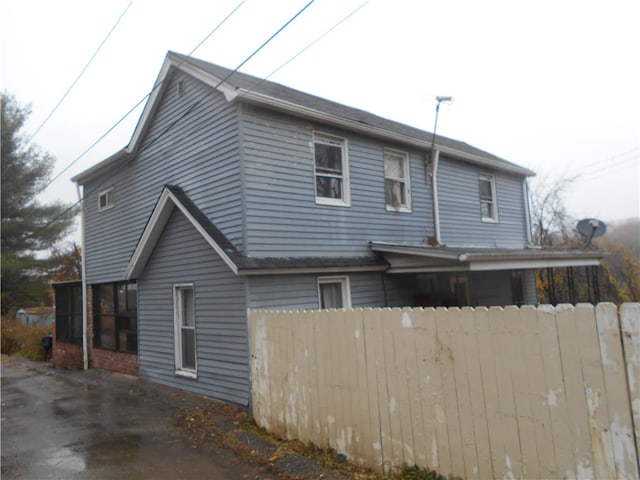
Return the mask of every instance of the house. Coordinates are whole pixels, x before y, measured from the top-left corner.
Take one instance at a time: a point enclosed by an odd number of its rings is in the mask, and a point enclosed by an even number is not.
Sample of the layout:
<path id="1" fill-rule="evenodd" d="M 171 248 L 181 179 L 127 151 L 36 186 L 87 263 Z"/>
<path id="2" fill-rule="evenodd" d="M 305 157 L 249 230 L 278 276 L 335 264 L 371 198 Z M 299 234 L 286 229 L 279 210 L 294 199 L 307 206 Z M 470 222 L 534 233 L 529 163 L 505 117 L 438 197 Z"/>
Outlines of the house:
<path id="1" fill-rule="evenodd" d="M 368 113 L 170 51 L 128 146 L 72 179 L 82 188 L 85 312 L 82 330 L 70 324 L 66 330 L 83 333 L 80 346 L 71 344 L 77 363 L 127 372 L 157 382 L 247 406 L 250 396 L 248 337 L 248 310 L 259 308 L 309 309 L 371 306 L 488 305 L 535 303 L 535 268 L 595 265 L 600 261 L 596 253 L 549 251 L 532 248 L 526 182 L 534 172 L 462 142 L 438 136 Z M 64 339 L 57 339 L 53 357 L 68 352 Z M 77 300 L 78 284 L 73 292 L 66 304 Z M 62 286 L 55 291 L 64 297 L 67 289 Z M 77 319 L 75 310 L 64 318 Z"/>
<path id="2" fill-rule="evenodd" d="M 53 307 L 32 307 L 28 308 L 21 308 L 16 312 L 16 316 L 19 321 L 25 325 L 29 326 L 44 327 L 50 327 L 54 320 L 54 311 Z"/>

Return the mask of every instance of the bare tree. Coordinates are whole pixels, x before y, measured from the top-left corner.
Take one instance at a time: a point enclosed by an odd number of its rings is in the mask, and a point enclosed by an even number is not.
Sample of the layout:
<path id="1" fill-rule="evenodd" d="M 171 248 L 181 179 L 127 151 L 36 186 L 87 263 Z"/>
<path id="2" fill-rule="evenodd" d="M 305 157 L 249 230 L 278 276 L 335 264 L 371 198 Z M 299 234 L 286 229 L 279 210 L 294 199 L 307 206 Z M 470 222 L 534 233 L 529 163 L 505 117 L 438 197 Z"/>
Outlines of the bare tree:
<path id="1" fill-rule="evenodd" d="M 575 229 L 575 219 L 566 210 L 564 198 L 567 188 L 576 180 L 576 176 L 553 180 L 546 174 L 532 179 L 530 186 L 531 218 L 533 228 L 532 232 L 534 244 L 540 246 L 552 246 L 557 245 L 568 246 L 574 244 L 576 240 Z"/>

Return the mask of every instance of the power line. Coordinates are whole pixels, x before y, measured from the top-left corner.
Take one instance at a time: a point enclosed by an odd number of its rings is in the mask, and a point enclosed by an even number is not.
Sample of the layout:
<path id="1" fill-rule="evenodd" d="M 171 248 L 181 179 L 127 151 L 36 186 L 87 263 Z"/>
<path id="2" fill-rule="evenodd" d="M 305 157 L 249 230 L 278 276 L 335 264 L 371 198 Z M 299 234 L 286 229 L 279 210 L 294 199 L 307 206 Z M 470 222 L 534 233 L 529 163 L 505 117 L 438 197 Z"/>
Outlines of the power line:
<path id="1" fill-rule="evenodd" d="M 96 50 L 82 69 L 81 71 L 51 111 L 38 127 L 25 144 L 27 145 L 31 143 L 31 142 L 60 106 L 80 79 L 100 51 L 131 6 L 134 0 L 131 0 L 130 2 L 118 18 L 115 23 L 109 31 Z"/>
<path id="2" fill-rule="evenodd" d="M 307 4 L 292 17 L 245 59 L 232 71 L 215 86 L 205 94 L 182 114 L 182 115 L 142 149 L 138 152 L 141 153 L 147 149 L 163 136 L 169 132 L 174 126 L 191 113 L 216 89 L 225 82 L 253 57 L 287 27 L 291 23 L 307 9 L 316 0 L 310 0 Z M 48 228 L 58 220 L 66 215 L 81 203 L 84 197 L 71 204 L 71 206 L 31 234 L 32 238 Z M 126 163 L 114 171 L 95 188 L 99 189 L 108 181 L 120 172 L 128 164 Z"/>
<path id="3" fill-rule="evenodd" d="M 326 31 L 302 49 L 258 82 L 250 89 L 242 93 L 243 96 L 252 91 L 298 57 L 309 49 L 334 30 L 366 5 L 370 2 L 367 0 L 356 8 Z"/>
<path id="4" fill-rule="evenodd" d="M 195 110 L 209 96 L 223 84 L 243 66 L 278 35 L 310 6 L 316 0 L 310 0 L 306 5 L 293 16 L 246 58 L 233 70 L 221 80 L 210 90 L 205 93 L 195 102 L 179 117 L 164 130 L 161 132 L 140 151 L 141 152 L 152 146 L 155 142 L 166 134 L 176 125 Z"/>
<path id="5" fill-rule="evenodd" d="M 164 80 L 154 86 L 151 91 L 145 95 L 128 111 L 118 120 L 103 134 L 78 156 L 42 187 L 31 195 L 24 203 L 27 204 L 46 189 L 88 153 L 120 124 L 159 88 L 164 82 Z M 235 8 L 204 37 L 192 50 L 188 56 L 190 56 L 224 24 L 247 0 L 242 0 Z M 184 62 L 181 60 L 178 66 Z M 31 139 L 36 135 L 34 134 Z"/>

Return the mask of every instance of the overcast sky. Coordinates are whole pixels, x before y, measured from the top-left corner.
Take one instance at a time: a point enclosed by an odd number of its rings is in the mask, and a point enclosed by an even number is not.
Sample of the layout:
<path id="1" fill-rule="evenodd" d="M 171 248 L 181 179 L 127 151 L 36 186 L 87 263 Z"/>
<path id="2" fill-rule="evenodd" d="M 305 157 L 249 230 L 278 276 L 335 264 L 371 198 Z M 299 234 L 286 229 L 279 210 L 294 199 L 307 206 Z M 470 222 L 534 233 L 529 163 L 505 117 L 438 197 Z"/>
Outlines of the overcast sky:
<path id="1" fill-rule="evenodd" d="M 640 215 L 640 1 L 540 0 L 536 1 L 316 0 L 309 8 L 240 70 L 258 76 L 267 76 L 363 4 L 352 16 L 272 76 L 270 80 L 430 131 L 434 126 L 436 95 L 454 96 L 453 103 L 441 106 L 438 133 L 473 145 L 538 172 L 539 177 L 551 179 L 577 175 L 566 195 L 566 205 L 575 218 L 594 217 L 610 222 Z M 77 158 L 150 91 L 168 50 L 189 54 L 242 0 L 0 0 L 2 21 L 1 38 L 1 88 L 33 107 L 27 130 L 30 134 L 43 125 L 33 141 L 57 158 L 56 173 L 76 161 L 42 196 L 41 200 L 77 201 L 76 189 L 68 179 L 127 145 L 142 109 L 138 108 L 84 157 Z M 234 69 L 310 0 L 246 0 L 229 20 L 194 52 L 193 56 Z M 49 120 L 43 123 L 116 24 L 110 36 Z"/>

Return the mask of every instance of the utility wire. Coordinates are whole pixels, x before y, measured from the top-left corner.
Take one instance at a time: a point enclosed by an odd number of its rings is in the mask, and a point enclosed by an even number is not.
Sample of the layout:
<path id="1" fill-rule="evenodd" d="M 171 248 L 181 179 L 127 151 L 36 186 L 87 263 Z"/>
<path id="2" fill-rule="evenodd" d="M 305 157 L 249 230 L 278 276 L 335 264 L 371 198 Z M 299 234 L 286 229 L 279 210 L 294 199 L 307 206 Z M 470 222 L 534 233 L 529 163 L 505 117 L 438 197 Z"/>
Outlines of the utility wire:
<path id="1" fill-rule="evenodd" d="M 233 70 L 221 80 L 210 90 L 205 93 L 195 102 L 179 117 L 147 144 L 145 146 L 140 152 L 143 152 L 154 144 L 165 135 L 180 122 L 194 111 L 208 97 L 232 76 L 243 66 L 278 35 L 310 6 L 314 3 L 315 0 L 310 0 L 306 5 L 293 16 L 246 58 Z"/>
<path id="2" fill-rule="evenodd" d="M 249 93 L 266 81 L 275 74 L 290 63 L 309 49 L 334 30 L 366 5 L 370 2 L 367 0 L 352 11 L 329 29 L 319 36 L 289 59 L 263 78 L 248 90 L 243 92 L 242 95 L 243 96 Z"/>
<path id="3" fill-rule="evenodd" d="M 38 127 L 25 144 L 29 145 L 39 132 L 57 110 L 83 75 L 112 34 L 135 0 L 131 0 L 130 2 L 118 18 L 96 50 L 82 69 L 81 71 L 51 111 Z"/>
<path id="4" fill-rule="evenodd" d="M 120 124 L 159 88 L 164 83 L 164 79 L 152 88 L 152 90 L 145 95 L 128 111 L 118 120 L 104 133 L 71 162 L 42 187 L 31 195 L 24 203 L 27 204 L 46 189 L 88 153 Z M 188 56 L 190 56 L 224 24 L 247 0 L 243 0 L 192 49 Z M 183 64 L 183 60 L 178 65 Z M 31 139 L 36 135 L 34 134 Z"/>
<path id="5" fill-rule="evenodd" d="M 205 94 L 189 108 L 175 121 L 149 143 L 138 153 L 141 153 L 147 149 L 163 136 L 169 132 L 174 126 L 191 113 L 216 89 L 225 82 L 272 40 L 279 34 L 291 23 L 307 9 L 316 0 L 310 0 L 307 4 L 292 17 L 273 34 L 261 45 L 244 60 L 212 89 Z M 69 213 L 79 205 L 84 200 L 84 196 L 72 204 L 64 211 L 52 219 L 43 226 L 30 235 L 34 237 L 51 226 L 55 222 Z M 119 173 L 128 164 L 126 163 L 114 171 L 95 188 L 99 189 L 108 181 Z"/>

